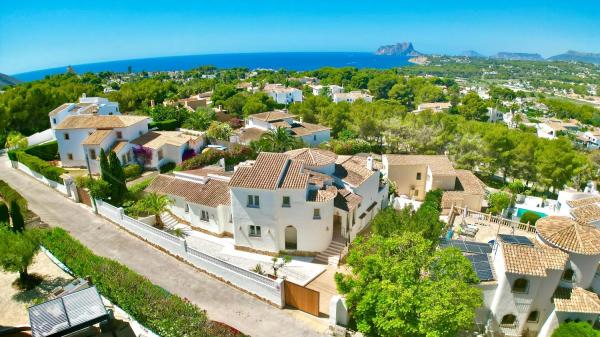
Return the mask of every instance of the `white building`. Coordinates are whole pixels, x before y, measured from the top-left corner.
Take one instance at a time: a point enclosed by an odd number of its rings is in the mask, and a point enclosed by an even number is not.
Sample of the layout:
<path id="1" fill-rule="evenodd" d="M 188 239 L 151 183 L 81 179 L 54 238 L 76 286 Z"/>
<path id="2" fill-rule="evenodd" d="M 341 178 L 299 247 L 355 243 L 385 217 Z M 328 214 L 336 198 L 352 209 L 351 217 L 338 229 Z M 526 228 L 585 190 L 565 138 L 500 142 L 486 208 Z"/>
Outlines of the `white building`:
<path id="1" fill-rule="evenodd" d="M 360 99 L 365 101 L 366 102 L 372 102 L 373 98 L 374 97 L 370 95 L 359 91 L 352 91 L 347 93 L 341 92 L 333 94 L 333 102 L 337 103 L 341 102 L 345 102 L 352 103 Z"/>
<path id="2" fill-rule="evenodd" d="M 182 163 L 184 152 L 194 150 L 191 155 L 196 154 L 206 145 L 206 141 L 204 133 L 191 130 L 179 131 L 150 131 L 131 141 L 132 148 L 136 162 L 143 164 L 145 168 L 154 169 L 160 168 L 165 164 L 171 162 L 178 164 Z M 135 151 L 140 148 L 145 151 Z"/>
<path id="3" fill-rule="evenodd" d="M 488 118 L 488 122 L 494 123 L 498 122 L 503 121 L 503 113 L 499 110 L 495 108 L 489 107 L 488 108 L 488 114 L 487 112 Z"/>
<path id="4" fill-rule="evenodd" d="M 290 114 L 283 110 L 276 110 L 267 112 L 250 115 L 246 120 L 246 124 L 244 128 L 237 130 L 235 135 L 232 138 L 232 142 L 247 144 L 254 140 L 258 140 L 263 133 L 274 130 L 278 128 L 284 128 L 289 131 L 292 135 L 301 139 L 307 145 L 313 147 L 330 140 L 330 128 L 316 124 L 308 123 L 297 120 L 295 115 Z"/>
<path id="5" fill-rule="evenodd" d="M 556 139 L 560 134 L 565 133 L 576 132 L 579 127 L 578 122 L 575 120 L 564 121 L 557 119 L 546 119 L 536 125 L 538 137 L 542 138 L 551 139 Z"/>
<path id="6" fill-rule="evenodd" d="M 159 175 L 145 191 L 168 195 L 173 202 L 169 207 L 171 213 L 181 221 L 184 221 L 195 229 L 221 236 L 233 236 L 233 226 L 230 205 L 230 196 L 228 184 L 231 174 L 215 167 L 205 169 L 193 170 L 185 172 L 174 172 L 174 175 Z"/>
<path id="7" fill-rule="evenodd" d="M 312 90 L 313 95 L 317 96 L 323 94 L 321 93 L 326 92 L 328 97 L 331 97 L 336 94 L 343 93 L 344 88 L 342 86 L 334 85 L 323 85 L 315 84 L 313 85 L 309 85 L 309 86 Z"/>
<path id="8" fill-rule="evenodd" d="M 590 148 L 591 149 L 596 149 L 600 148 L 600 128 L 594 128 L 592 129 L 584 132 L 583 134 L 583 138 L 584 138 L 586 142 L 585 143 L 586 147 Z"/>
<path id="9" fill-rule="evenodd" d="M 297 102 L 302 102 L 303 98 L 302 91 L 299 89 L 291 87 L 286 87 L 281 84 L 268 84 L 264 86 L 263 91 L 267 93 L 273 100 L 279 104 L 289 104 Z"/>
<path id="10" fill-rule="evenodd" d="M 330 245 L 341 244 L 353 239 L 359 231 L 365 228 L 381 207 L 385 207 L 387 200 L 387 185 L 380 182 L 380 174 L 371 157 L 345 156 L 338 156 L 328 151 L 306 148 L 282 153 L 261 153 L 254 162 L 239 165 L 229 183 L 231 194 L 231 206 L 235 244 L 238 249 L 276 254 L 281 251 L 292 251 L 310 254 L 334 251 L 331 255 L 317 256 L 317 260 L 321 259 L 326 263 L 330 257 L 337 258 L 339 251 L 330 250 Z"/>
<path id="11" fill-rule="evenodd" d="M 422 103 L 418 105 L 416 110 L 413 112 L 419 112 L 427 110 L 429 110 L 435 113 L 439 113 L 441 112 L 448 111 L 451 107 L 452 106 L 450 102 L 431 102 L 429 103 Z"/>
<path id="12" fill-rule="evenodd" d="M 108 99 L 100 97 L 87 97 L 84 93 L 77 103 L 65 103 L 51 111 L 49 114 L 51 128 L 53 128 L 64 120 L 67 116 L 84 115 L 120 115 L 118 103 L 108 101 Z"/>
<path id="13" fill-rule="evenodd" d="M 499 235 L 492 248 L 488 244 L 468 243 L 460 249 L 472 263 L 481 281 L 479 285 L 483 292 L 484 306 L 477 311 L 476 323 L 490 333 L 502 336 L 531 336 L 550 337 L 556 327 L 567 320 L 582 320 L 594 323 L 600 313 L 600 299 L 597 294 L 600 289 L 600 283 L 596 273 L 600 259 L 600 231 L 592 226 L 581 224 L 567 217 L 549 216 L 537 221 L 535 239 L 522 236 Z"/>

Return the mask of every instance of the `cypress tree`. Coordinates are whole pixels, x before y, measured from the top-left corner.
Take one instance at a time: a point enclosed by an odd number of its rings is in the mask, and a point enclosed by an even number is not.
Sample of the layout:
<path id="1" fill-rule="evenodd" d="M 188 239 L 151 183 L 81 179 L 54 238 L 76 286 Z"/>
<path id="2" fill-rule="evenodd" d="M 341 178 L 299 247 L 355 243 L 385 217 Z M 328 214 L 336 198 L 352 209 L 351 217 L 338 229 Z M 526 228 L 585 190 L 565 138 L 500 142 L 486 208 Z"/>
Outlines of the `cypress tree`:
<path id="1" fill-rule="evenodd" d="M 12 222 L 13 231 L 17 232 L 21 232 L 24 230 L 25 226 L 24 219 L 19 206 L 17 202 L 13 200 L 10 205 L 10 215 Z"/>
<path id="2" fill-rule="evenodd" d="M 109 163 L 108 159 L 104 150 L 105 149 L 101 149 L 100 152 L 100 166 L 101 176 L 102 180 L 109 181 L 110 170 Z"/>
<path id="3" fill-rule="evenodd" d="M 7 205 L 4 202 L 0 201 L 0 224 L 2 223 L 9 224 L 10 220 L 9 210 Z"/>
<path id="4" fill-rule="evenodd" d="M 110 171 L 109 183 L 111 186 L 111 193 L 112 199 L 115 204 L 119 204 L 127 192 L 127 190 L 124 171 L 118 158 L 114 152 L 111 152 L 109 156 L 109 167 Z"/>

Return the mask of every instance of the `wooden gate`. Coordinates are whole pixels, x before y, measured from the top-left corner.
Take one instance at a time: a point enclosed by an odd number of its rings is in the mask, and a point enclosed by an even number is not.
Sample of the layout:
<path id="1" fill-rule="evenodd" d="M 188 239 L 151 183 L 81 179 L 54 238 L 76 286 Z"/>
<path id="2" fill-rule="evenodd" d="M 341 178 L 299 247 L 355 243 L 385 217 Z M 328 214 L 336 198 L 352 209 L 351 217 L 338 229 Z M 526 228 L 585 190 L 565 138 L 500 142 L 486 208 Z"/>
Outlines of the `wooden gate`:
<path id="1" fill-rule="evenodd" d="M 88 191 L 80 187 L 77 187 L 77 191 L 78 197 L 80 202 L 86 204 L 87 206 L 92 207 L 91 197 L 90 196 Z"/>
<path id="2" fill-rule="evenodd" d="M 319 315 L 319 292 L 296 284 L 286 280 L 284 282 L 285 304 L 293 307 L 318 317 Z"/>

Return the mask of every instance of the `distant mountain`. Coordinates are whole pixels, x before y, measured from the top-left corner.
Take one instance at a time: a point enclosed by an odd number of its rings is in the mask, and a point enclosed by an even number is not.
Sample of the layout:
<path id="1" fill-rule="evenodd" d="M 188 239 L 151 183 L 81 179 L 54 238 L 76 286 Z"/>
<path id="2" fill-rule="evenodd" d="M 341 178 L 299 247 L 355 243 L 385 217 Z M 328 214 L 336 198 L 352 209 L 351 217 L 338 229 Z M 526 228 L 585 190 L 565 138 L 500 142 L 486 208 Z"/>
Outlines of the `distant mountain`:
<path id="1" fill-rule="evenodd" d="M 493 58 L 507 60 L 513 60 L 534 61 L 542 61 L 545 59 L 539 54 L 535 53 L 522 53 L 504 52 L 500 52 L 495 55 L 491 57 Z"/>
<path id="2" fill-rule="evenodd" d="M 485 56 L 473 50 L 468 50 L 463 52 L 459 55 L 461 56 L 473 58 L 481 58 L 485 57 Z"/>
<path id="3" fill-rule="evenodd" d="M 425 55 L 415 50 L 411 42 L 404 42 L 402 43 L 397 43 L 393 45 L 385 45 L 380 47 L 375 51 L 375 55 L 401 56 L 409 56 L 413 57 Z"/>
<path id="4" fill-rule="evenodd" d="M 0 73 L 0 88 L 7 86 L 11 86 L 21 83 L 23 82 L 13 77 Z"/>
<path id="5" fill-rule="evenodd" d="M 553 61 L 574 61 L 590 63 L 596 64 L 600 64 L 600 53 L 593 53 L 581 52 L 570 50 L 565 53 L 553 56 L 547 59 Z"/>

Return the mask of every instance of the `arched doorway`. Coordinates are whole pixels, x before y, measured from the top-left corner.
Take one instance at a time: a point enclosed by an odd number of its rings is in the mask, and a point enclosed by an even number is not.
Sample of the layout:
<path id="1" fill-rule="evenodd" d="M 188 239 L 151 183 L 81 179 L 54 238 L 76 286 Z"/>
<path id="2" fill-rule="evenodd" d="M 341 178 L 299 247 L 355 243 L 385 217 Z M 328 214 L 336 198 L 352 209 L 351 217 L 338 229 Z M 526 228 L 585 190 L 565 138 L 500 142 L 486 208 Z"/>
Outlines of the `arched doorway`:
<path id="1" fill-rule="evenodd" d="M 295 227 L 291 226 L 287 226 L 285 229 L 285 249 L 288 250 L 296 250 L 297 248 L 297 231 Z"/>

